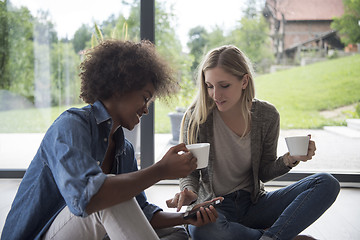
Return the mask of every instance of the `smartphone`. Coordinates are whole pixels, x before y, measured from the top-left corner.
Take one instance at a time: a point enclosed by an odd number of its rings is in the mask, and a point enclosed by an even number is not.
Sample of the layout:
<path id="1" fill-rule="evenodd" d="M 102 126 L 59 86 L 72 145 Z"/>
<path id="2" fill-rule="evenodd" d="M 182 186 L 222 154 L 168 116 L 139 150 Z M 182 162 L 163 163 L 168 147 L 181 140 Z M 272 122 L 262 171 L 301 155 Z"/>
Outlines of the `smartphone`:
<path id="1" fill-rule="evenodd" d="M 200 209 L 200 207 L 207 208 L 211 205 L 215 207 L 221 204 L 221 200 L 217 199 L 217 200 L 210 202 L 202 206 L 196 208 L 189 211 L 186 211 L 184 214 L 183 218 L 186 219 L 192 218 L 196 218 L 196 214 Z"/>

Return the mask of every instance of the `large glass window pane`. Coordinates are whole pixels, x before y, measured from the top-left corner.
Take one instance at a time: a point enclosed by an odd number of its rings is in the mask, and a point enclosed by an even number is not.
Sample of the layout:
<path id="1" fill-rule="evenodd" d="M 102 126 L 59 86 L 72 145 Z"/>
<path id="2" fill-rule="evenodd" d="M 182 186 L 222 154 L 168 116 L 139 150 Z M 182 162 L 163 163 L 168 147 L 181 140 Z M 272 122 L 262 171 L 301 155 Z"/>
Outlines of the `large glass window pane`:
<path id="1" fill-rule="evenodd" d="M 234 44 L 244 51 L 254 64 L 257 75 L 255 82 L 257 98 L 269 101 L 277 107 L 281 116 L 281 129 L 279 141 L 279 155 L 287 151 L 284 137 L 309 133 L 317 143 L 318 150 L 314 160 L 296 167 L 293 171 L 339 171 L 360 173 L 359 133 L 357 122 L 348 124 L 348 119 L 359 118 L 359 74 L 359 45 L 341 42 L 343 35 L 335 31 L 332 18 L 340 15 L 345 9 L 341 0 L 332 0 L 325 6 L 317 5 L 320 11 L 297 11 L 307 4 L 292 5 L 300 1 L 248 0 L 224 0 L 220 3 L 204 0 L 192 1 L 158 0 L 155 7 L 155 41 L 158 49 L 173 67 L 176 72 L 182 87 L 180 94 L 169 103 L 155 102 L 155 133 L 166 138 L 164 142 L 156 142 L 155 146 L 175 144 L 169 113 L 188 107 L 195 93 L 194 74 L 201 58 L 211 48 L 226 44 Z M 112 37 L 136 40 L 140 39 L 140 1 L 103 1 L 99 10 L 98 4 L 87 1 L 14 1 L 0 1 L 1 9 L 0 46 L 1 50 L 0 75 L 0 168 L 26 168 L 34 155 L 45 131 L 56 117 L 68 107 L 85 105 L 78 99 L 79 91 L 78 65 L 82 58 L 82 50 L 96 43 L 99 38 L 94 32 L 94 23 L 98 24 L 104 38 Z M 129 135 L 133 142 L 139 157 L 139 139 Z M 156 157 L 163 153 L 161 148 Z M 136 129 L 135 137 L 140 135 Z"/>
<path id="2" fill-rule="evenodd" d="M 98 2 L 86 1 L 55 1 L 35 0 L 29 1 L 17 0 L 7 1 L 0 1 L 0 52 L 0 141 L 0 169 L 26 169 L 36 152 L 46 130 L 60 113 L 72 106 L 79 107 L 85 105 L 79 97 L 80 90 L 79 65 L 83 57 L 83 50 L 97 44 L 101 37 L 94 32 L 96 23 L 105 38 L 139 39 L 139 4 L 128 4 L 121 1 L 109 0 L 102 1 L 100 8 Z"/>
<path id="3" fill-rule="evenodd" d="M 165 52 L 173 61 L 177 60 L 177 66 L 179 81 L 183 87 L 179 96 L 170 106 L 155 109 L 155 132 L 167 134 L 171 144 L 176 143 L 178 133 L 174 132 L 179 126 L 182 113 L 175 114 L 175 109 L 188 107 L 194 95 L 194 74 L 202 56 L 212 48 L 225 44 L 233 44 L 245 52 L 253 63 L 255 70 L 256 97 L 273 103 L 281 114 L 281 128 L 278 146 L 278 156 L 288 152 L 284 137 L 311 134 L 317 145 L 316 155 L 313 160 L 299 165 L 291 171 L 314 172 L 322 171 L 356 173 L 360 172 L 360 134 L 359 120 L 360 116 L 360 71 L 358 67 L 360 59 L 359 39 L 354 42 L 343 42 L 347 35 L 343 32 L 344 27 L 335 28 L 334 19 L 342 17 L 346 9 L 342 0 L 322 1 L 306 1 L 306 5 L 301 1 L 279 0 L 249 0 L 235 1 L 231 0 L 215 1 L 198 0 L 164 1 L 157 2 L 171 17 L 170 25 L 172 29 L 157 29 L 156 38 L 159 48 L 166 44 L 172 47 L 170 43 L 181 44 L 172 56 L 170 51 Z M 164 33 L 173 33 L 175 39 L 165 40 Z M 169 113 L 173 116 L 164 123 L 164 114 Z M 353 29 L 359 29 L 358 21 L 353 22 Z M 180 115 L 176 121 L 174 115 Z"/>

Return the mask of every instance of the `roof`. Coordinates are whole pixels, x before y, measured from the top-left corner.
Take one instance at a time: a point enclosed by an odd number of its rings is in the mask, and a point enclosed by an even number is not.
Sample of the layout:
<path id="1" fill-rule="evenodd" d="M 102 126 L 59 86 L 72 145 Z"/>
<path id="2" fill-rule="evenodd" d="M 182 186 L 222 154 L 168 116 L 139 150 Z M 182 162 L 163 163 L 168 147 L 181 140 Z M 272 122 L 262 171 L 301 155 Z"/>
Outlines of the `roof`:
<path id="1" fill-rule="evenodd" d="M 269 7 L 273 14 L 277 13 L 277 19 L 282 20 L 282 14 L 284 14 L 285 20 L 290 21 L 318 20 L 331 20 L 335 17 L 340 17 L 344 12 L 344 8 L 342 0 L 266 0 L 266 5 Z"/>
<path id="2" fill-rule="evenodd" d="M 287 52 L 291 51 L 295 51 L 297 48 L 305 45 L 309 43 L 317 41 L 322 40 L 329 43 L 332 46 L 336 48 L 344 48 L 344 46 L 341 42 L 339 37 L 337 36 L 336 31 L 331 30 L 321 35 L 308 40 L 301 43 L 297 43 L 294 45 L 284 50 Z"/>

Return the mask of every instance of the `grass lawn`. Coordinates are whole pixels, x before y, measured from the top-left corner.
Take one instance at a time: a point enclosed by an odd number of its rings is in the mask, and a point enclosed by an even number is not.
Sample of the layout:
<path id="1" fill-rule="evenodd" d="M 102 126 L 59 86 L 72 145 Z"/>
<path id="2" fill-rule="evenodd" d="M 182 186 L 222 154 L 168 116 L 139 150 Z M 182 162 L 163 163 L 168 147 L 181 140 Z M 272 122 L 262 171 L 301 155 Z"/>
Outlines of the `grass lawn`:
<path id="1" fill-rule="evenodd" d="M 256 77 L 255 82 L 257 98 L 268 101 L 275 105 L 281 116 L 281 129 L 299 129 L 320 128 L 326 125 L 340 125 L 345 124 L 345 119 L 335 121 L 330 119 L 326 119 L 318 113 L 322 110 L 330 110 L 339 107 L 355 103 L 360 101 L 360 55 L 353 56 L 336 59 L 296 68 Z M 45 132 L 58 115 L 69 107 L 62 106 L 45 109 L 32 109 L 5 111 L 0 111 L 0 133 L 17 133 Z M 174 111 L 176 106 L 176 102 L 165 103 L 160 101 L 155 101 L 155 133 L 170 133 L 171 129 L 170 120 L 167 113 Z"/>
<path id="2" fill-rule="evenodd" d="M 59 106 L 61 107 L 56 107 L 40 109 L 33 108 L 29 109 L 23 109 L 8 111 L 0 111 L 0 133 L 40 133 L 45 132 L 54 120 L 64 111 L 70 107 L 64 106 Z M 81 107 L 84 105 L 79 105 L 77 107 Z"/>
<path id="3" fill-rule="evenodd" d="M 360 101 L 360 55 L 353 55 L 355 56 L 346 57 L 317 63 L 303 67 L 299 67 L 275 73 L 257 77 L 255 81 L 257 98 L 269 101 L 274 104 L 280 113 L 281 117 L 281 128 L 285 129 L 292 128 L 320 128 L 326 125 L 340 125 L 345 124 L 345 119 L 336 122 L 332 120 L 326 119 L 318 113 L 323 110 L 330 110 L 339 107 L 352 104 Z"/>
<path id="4" fill-rule="evenodd" d="M 154 121 L 155 127 L 155 133 L 170 133 L 171 131 L 171 126 L 170 119 L 168 115 L 171 112 L 175 111 L 176 105 L 175 103 L 167 103 L 160 101 L 155 101 L 155 123 Z"/>

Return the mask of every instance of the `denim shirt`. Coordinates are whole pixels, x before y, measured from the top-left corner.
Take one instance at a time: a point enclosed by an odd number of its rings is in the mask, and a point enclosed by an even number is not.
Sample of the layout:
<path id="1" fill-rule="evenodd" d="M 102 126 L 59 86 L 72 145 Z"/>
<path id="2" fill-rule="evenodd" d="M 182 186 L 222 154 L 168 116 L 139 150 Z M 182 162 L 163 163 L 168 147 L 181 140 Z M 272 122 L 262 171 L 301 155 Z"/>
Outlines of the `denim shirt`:
<path id="1" fill-rule="evenodd" d="M 112 125 L 112 119 L 101 102 L 97 101 L 92 105 L 86 106 L 80 109 L 72 108 L 66 111 L 57 118 L 46 133 L 35 156 L 27 170 L 23 178 L 8 215 L 3 229 L 1 239 L 40 239 L 42 234 L 44 234 L 60 211 L 67 205 L 74 215 L 84 217 L 88 215 L 85 209 L 90 200 L 98 191 L 107 177 L 100 168 L 104 158 L 108 143 L 108 139 Z M 115 135 L 116 147 L 115 158 L 111 173 L 116 174 L 126 173 L 138 170 L 133 147 L 130 142 L 125 139 L 122 128 L 119 128 Z M 150 220 L 155 212 L 160 211 L 159 207 L 148 203 L 144 191 L 135 197 L 148 220 Z"/>

